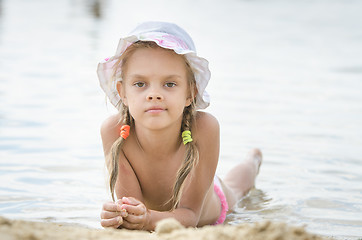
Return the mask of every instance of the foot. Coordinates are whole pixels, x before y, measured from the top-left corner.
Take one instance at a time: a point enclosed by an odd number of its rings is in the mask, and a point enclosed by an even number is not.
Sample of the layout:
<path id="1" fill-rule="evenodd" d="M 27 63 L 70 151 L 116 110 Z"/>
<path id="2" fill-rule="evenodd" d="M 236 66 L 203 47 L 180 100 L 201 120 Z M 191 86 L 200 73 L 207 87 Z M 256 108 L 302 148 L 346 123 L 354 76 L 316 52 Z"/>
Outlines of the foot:
<path id="1" fill-rule="evenodd" d="M 262 154 L 260 150 L 256 148 L 254 149 L 253 149 L 247 154 L 246 161 L 252 161 L 255 167 L 256 171 L 256 175 L 260 174 L 259 173 L 260 167 L 262 163 Z"/>
<path id="2" fill-rule="evenodd" d="M 232 191 L 237 200 L 246 195 L 253 186 L 254 188 L 256 176 L 258 175 L 262 161 L 262 152 L 258 149 L 252 149 L 247 155 L 245 159 L 229 171 L 225 177 L 224 182 Z"/>

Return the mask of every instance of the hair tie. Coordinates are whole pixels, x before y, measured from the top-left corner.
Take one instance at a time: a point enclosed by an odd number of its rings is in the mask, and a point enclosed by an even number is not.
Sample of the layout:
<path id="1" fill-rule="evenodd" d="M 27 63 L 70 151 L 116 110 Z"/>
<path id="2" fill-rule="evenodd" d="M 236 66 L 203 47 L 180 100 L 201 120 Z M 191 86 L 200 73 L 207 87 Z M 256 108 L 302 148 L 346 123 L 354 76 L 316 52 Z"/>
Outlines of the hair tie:
<path id="1" fill-rule="evenodd" d="M 123 125 L 120 130 L 120 136 L 124 139 L 125 139 L 129 136 L 130 126 L 128 125 Z"/>
<path id="2" fill-rule="evenodd" d="M 191 131 L 187 130 L 186 130 L 182 132 L 182 137 L 184 145 L 186 145 L 188 143 L 193 141 L 193 139 L 191 137 Z"/>

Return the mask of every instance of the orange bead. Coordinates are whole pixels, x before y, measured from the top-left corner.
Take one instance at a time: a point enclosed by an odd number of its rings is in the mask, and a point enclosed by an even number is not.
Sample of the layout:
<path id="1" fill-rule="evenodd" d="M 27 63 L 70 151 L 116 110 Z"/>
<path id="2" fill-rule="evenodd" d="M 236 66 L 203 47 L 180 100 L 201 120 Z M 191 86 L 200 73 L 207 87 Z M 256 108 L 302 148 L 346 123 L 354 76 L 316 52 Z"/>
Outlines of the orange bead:
<path id="1" fill-rule="evenodd" d="M 130 128 L 130 126 L 128 125 L 123 125 L 120 130 L 120 136 L 125 139 L 129 136 Z"/>

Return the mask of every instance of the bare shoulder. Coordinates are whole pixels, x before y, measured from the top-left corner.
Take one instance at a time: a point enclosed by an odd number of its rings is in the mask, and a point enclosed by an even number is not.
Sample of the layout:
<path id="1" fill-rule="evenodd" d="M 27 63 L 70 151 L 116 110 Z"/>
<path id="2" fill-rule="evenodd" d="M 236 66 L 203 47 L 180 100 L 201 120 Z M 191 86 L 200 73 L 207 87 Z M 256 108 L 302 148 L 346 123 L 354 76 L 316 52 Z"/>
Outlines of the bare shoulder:
<path id="1" fill-rule="evenodd" d="M 119 122 L 120 118 L 118 114 L 115 114 L 107 118 L 102 122 L 101 129 L 101 135 L 110 134 L 108 133 L 112 132 L 119 127 Z"/>
<path id="2" fill-rule="evenodd" d="M 219 138 L 220 127 L 218 121 L 212 114 L 204 112 L 198 111 L 196 117 L 196 130 L 197 136 L 198 141 L 209 140 L 216 138 Z"/>
<path id="3" fill-rule="evenodd" d="M 196 117 L 196 122 L 197 130 L 198 132 L 203 133 L 203 131 L 211 131 L 215 130 L 219 131 L 219 123 L 218 121 L 212 114 L 204 112 L 198 111 Z"/>
<path id="4" fill-rule="evenodd" d="M 116 114 L 111 116 L 104 120 L 102 124 L 100 129 L 103 145 L 103 147 L 105 155 L 107 155 L 113 143 L 119 136 L 119 122 L 120 118 L 118 114 Z"/>

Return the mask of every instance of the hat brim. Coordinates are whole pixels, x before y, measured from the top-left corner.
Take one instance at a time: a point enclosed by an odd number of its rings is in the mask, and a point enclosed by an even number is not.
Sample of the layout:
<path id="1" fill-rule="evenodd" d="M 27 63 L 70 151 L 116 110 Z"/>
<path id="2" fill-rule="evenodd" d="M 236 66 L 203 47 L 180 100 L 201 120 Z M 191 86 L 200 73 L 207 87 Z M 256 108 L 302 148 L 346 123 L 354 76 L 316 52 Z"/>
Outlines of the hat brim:
<path id="1" fill-rule="evenodd" d="M 143 35 L 132 35 L 125 38 L 121 38 L 118 45 L 117 50 L 115 55 L 109 58 L 102 60 L 98 65 L 97 72 L 101 87 L 107 96 L 111 104 L 121 111 L 122 108 L 121 99 L 117 90 L 117 81 L 121 81 L 115 79 L 115 65 L 126 49 L 132 44 L 137 41 L 150 41 L 154 42 L 160 47 L 174 50 L 178 54 L 185 55 L 186 58 L 190 65 L 195 77 L 197 89 L 196 102 L 196 109 L 204 109 L 208 107 L 210 103 L 209 95 L 205 89 L 209 81 L 211 74 L 208 66 L 209 64 L 207 60 L 198 56 L 195 52 L 191 50 L 178 45 L 172 45 L 170 44 L 166 45 L 161 42 Z M 121 73 L 118 71 L 117 75 Z"/>

